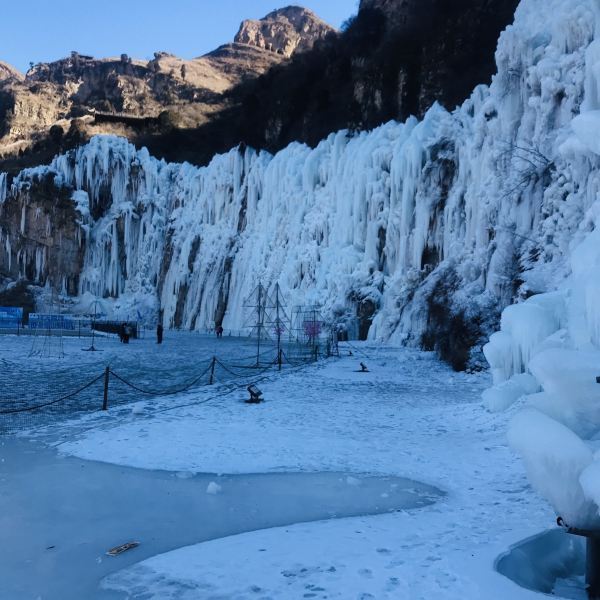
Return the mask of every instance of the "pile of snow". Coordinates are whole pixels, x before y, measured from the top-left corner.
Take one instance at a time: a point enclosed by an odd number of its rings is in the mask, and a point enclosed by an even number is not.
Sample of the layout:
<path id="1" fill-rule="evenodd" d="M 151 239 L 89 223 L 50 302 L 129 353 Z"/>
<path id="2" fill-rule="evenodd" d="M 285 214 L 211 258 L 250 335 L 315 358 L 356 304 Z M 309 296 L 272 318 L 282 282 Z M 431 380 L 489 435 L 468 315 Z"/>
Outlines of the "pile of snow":
<path id="1" fill-rule="evenodd" d="M 583 441 L 569 429 L 553 419 L 534 409 L 528 409 L 519 413 L 514 419 L 509 430 L 509 441 L 512 447 L 523 456 L 528 476 L 534 488 L 547 498 L 567 523 L 574 525 L 590 525 L 596 522 L 600 525 L 596 505 L 586 495 L 579 480 L 583 472 L 592 462 L 592 453 Z"/>

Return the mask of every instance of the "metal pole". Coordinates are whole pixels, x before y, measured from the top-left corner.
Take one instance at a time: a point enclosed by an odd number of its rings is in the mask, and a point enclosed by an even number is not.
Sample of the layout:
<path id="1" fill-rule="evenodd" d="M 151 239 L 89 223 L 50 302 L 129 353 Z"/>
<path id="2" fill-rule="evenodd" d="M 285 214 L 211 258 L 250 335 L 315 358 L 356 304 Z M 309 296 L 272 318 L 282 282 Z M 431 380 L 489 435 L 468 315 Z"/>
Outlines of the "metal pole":
<path id="1" fill-rule="evenodd" d="M 258 317 L 257 330 L 258 334 L 257 345 L 257 350 L 256 367 L 260 366 L 260 344 L 262 324 L 262 285 L 263 284 L 259 283 L 258 288 Z"/>
<path id="2" fill-rule="evenodd" d="M 316 313 L 316 312 L 313 307 L 312 316 L 312 322 L 313 344 L 313 351 L 315 354 L 315 361 L 317 360 L 316 356 L 317 338 Z"/>
<path id="3" fill-rule="evenodd" d="M 209 381 L 209 385 L 213 385 L 214 381 L 214 376 L 216 361 L 216 357 L 213 357 L 211 365 L 210 377 Z"/>
<path id="4" fill-rule="evenodd" d="M 587 538 L 586 580 L 587 592 L 589 600 L 600 600 L 600 536 L 591 536 Z"/>
<path id="5" fill-rule="evenodd" d="M 278 369 L 281 370 L 281 331 L 280 314 L 279 291 L 279 285 L 277 282 L 276 287 L 276 316 L 277 338 L 278 364 Z"/>
<path id="6" fill-rule="evenodd" d="M 572 527 L 567 526 L 560 515 L 557 520 L 558 525 L 565 528 L 570 534 L 585 537 L 586 539 L 586 571 L 585 578 L 587 595 L 589 600 L 600 600 L 600 530 L 589 530 Z"/>
<path id="7" fill-rule="evenodd" d="M 105 411 L 108 409 L 108 390 L 109 386 L 110 368 L 108 365 L 105 369 L 104 380 L 104 388 L 103 403 L 102 410 Z"/>
<path id="8" fill-rule="evenodd" d="M 95 349 L 94 343 L 95 341 L 95 326 L 97 306 L 97 298 L 94 303 L 94 317 L 91 325 L 92 331 L 92 342 L 91 347 L 94 351 Z"/>

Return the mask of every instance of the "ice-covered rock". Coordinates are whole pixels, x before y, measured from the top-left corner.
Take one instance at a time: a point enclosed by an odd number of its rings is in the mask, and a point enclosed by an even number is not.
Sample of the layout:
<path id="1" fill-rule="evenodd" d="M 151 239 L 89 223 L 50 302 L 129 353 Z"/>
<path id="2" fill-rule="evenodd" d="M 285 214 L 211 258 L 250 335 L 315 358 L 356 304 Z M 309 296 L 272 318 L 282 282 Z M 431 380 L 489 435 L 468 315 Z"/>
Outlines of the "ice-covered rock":
<path id="1" fill-rule="evenodd" d="M 594 503 L 596 507 L 600 507 L 600 453 L 597 452 L 592 463 L 582 471 L 580 478 L 580 483 L 587 498 Z M 596 517 L 600 525 L 600 513 L 596 513 Z"/>
<path id="2" fill-rule="evenodd" d="M 600 385 L 595 381 L 600 372 L 600 352 L 588 352 L 560 349 L 550 349 L 539 354 L 530 362 L 529 369 L 543 388 L 544 395 L 535 399 L 536 408 L 561 422 L 581 437 L 589 439 L 600 431 Z"/>
<path id="3" fill-rule="evenodd" d="M 533 409 L 529 409 L 519 413 L 512 421 L 508 435 L 511 447 L 523 457 L 528 477 L 535 489 L 548 499 L 556 511 L 569 525 L 582 528 L 600 526 L 597 506 L 587 498 L 579 481 L 580 476 L 593 460 L 592 452 L 581 439 L 568 428 L 549 417 Z"/>
<path id="4" fill-rule="evenodd" d="M 503 311 L 501 319 L 501 332 L 493 334 L 484 349 L 485 356 L 491 366 L 495 384 L 500 383 L 512 375 L 524 372 L 527 366 L 542 344 L 549 336 L 557 332 L 566 322 L 564 300 L 562 293 L 550 293 L 533 296 L 521 304 L 509 306 Z"/>
<path id="5" fill-rule="evenodd" d="M 212 495 L 216 495 L 222 492 L 222 486 L 213 481 L 211 481 L 208 485 L 206 491 L 207 494 Z"/>
<path id="6" fill-rule="evenodd" d="M 520 373 L 512 376 L 510 379 L 488 389 L 483 392 L 482 396 L 484 403 L 488 409 L 493 412 L 501 412 L 508 408 L 523 396 L 532 394 L 538 391 L 540 386 L 538 382 L 533 376 L 528 373 Z"/>

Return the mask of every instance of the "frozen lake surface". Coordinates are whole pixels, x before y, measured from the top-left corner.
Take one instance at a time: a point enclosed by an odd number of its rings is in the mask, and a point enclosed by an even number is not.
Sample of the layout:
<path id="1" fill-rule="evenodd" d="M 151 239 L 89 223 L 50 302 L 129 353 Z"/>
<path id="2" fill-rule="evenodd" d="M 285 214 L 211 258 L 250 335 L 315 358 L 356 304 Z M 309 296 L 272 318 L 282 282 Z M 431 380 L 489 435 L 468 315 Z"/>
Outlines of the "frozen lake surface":
<path id="1" fill-rule="evenodd" d="M 540 593 L 520 586 L 494 569 L 496 559 L 518 541 L 552 525 L 556 516 L 529 488 L 522 466 L 507 449 L 505 434 L 510 413 L 490 414 L 481 407 L 481 392 L 490 384 L 486 374 L 455 374 L 431 353 L 363 344 L 344 347 L 341 358 L 259 377 L 266 402 L 251 406 L 242 403 L 247 391 L 227 381 L 174 396 L 153 398 L 132 395 L 130 402 L 102 411 L 66 415 L 18 440 L 1 436 L 0 489 L 0 528 L 8 541 L 0 550 L 0 587 L 0 599 L 77 598 L 188 600 L 203 598 L 347 598 L 477 600 L 531 600 Z M 229 350 L 228 361 L 253 355 L 253 343 L 186 334 L 176 334 L 160 349 L 151 338 L 125 346 L 106 339 L 104 352 L 89 356 L 74 339 L 66 360 L 27 360 L 27 344 L 9 336 L 0 337 L 0 360 L 21 366 L 22 382 L 39 381 L 66 365 L 74 374 L 101 367 L 110 354 L 139 381 L 143 374 L 151 384 L 154 373 L 187 372 L 216 349 Z M 135 539 L 142 545 L 113 559 L 104 554 L 109 548 Z M 211 481 L 222 487 L 219 494 L 206 493 Z M 361 360 L 369 366 L 369 373 L 358 372 Z M 20 388 L 4 383 L 18 395 Z M 33 593 L 42 581 L 43 593 Z M 228 473 L 224 477 L 202 473 Z M 429 488 L 411 482 L 424 481 Z"/>
<path id="2" fill-rule="evenodd" d="M 144 337 L 126 344 L 120 343 L 116 336 L 96 337 L 94 342 L 97 352 L 84 351 L 91 346 L 91 338 L 64 337 L 60 340 L 52 337 L 48 342 L 48 354 L 31 356 L 32 347 L 43 342 L 30 336 L 0 336 L 0 369 L 3 377 L 0 383 L 0 411 L 17 409 L 51 403 L 35 411 L 0 416 L 0 432 L 26 429 L 63 419 L 74 414 L 97 411 L 103 406 L 103 373 L 106 366 L 141 389 L 168 393 L 191 385 L 192 390 L 208 383 L 211 359 L 215 357 L 232 368 L 228 370 L 217 363 L 213 375 L 214 383 L 222 383 L 237 379 L 252 379 L 260 370 L 243 368 L 257 365 L 257 340 L 243 337 L 228 336 L 218 339 L 213 335 L 168 331 L 162 345 L 157 345 L 153 332 L 146 332 Z M 145 395 L 111 376 L 109 387 L 109 406 L 125 404 L 138 400 L 156 397 Z M 278 356 L 275 343 L 263 340 L 260 347 L 259 364 L 263 370 Z M 285 346 L 284 350 L 292 362 L 304 360 L 303 348 Z M 91 382 L 98 377 L 97 382 L 71 398 L 52 403 Z M 58 353 L 60 343 L 64 354 L 61 358 Z"/>
<path id="3" fill-rule="evenodd" d="M 282 473 L 221 476 L 142 470 L 58 456 L 56 452 L 28 441 L 5 438 L 0 447 L 0 527 L 3 542 L 0 546 L 0 599 L 80 600 L 84 598 L 124 598 L 124 594 L 98 589 L 101 577 L 155 555 L 195 543 L 254 530 L 282 526 L 299 522 L 391 512 L 403 509 L 416 509 L 435 502 L 441 494 L 436 488 L 398 477 L 373 477 L 335 473 Z M 117 557 L 106 556 L 107 549 L 134 540 L 140 542 L 140 546 Z M 217 494 L 206 493 L 212 481 L 221 487 Z"/>

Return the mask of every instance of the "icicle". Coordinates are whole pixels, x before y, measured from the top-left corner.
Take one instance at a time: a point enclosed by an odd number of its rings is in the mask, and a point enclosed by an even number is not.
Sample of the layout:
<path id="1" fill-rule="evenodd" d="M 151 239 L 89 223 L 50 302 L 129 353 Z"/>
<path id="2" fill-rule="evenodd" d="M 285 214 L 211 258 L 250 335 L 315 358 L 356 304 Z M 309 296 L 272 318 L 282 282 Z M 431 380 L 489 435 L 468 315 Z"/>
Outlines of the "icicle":
<path id="1" fill-rule="evenodd" d="M 6 199 L 7 195 L 7 174 L 2 172 L 0 172 L 0 205 L 4 203 Z"/>

